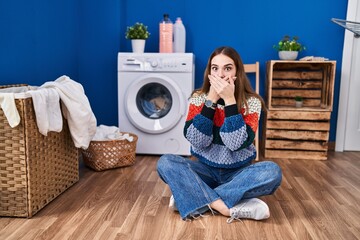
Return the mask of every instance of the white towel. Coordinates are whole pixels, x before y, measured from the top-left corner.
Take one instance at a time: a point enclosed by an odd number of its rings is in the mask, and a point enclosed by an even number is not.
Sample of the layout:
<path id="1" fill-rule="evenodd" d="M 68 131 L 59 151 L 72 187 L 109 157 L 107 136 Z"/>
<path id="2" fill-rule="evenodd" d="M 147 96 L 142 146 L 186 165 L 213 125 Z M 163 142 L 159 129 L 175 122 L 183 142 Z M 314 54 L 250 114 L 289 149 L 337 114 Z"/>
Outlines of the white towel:
<path id="1" fill-rule="evenodd" d="M 60 100 L 59 95 L 56 89 L 39 88 L 36 90 L 32 90 L 27 92 L 31 95 L 33 102 L 34 110 L 35 112 L 37 125 L 40 133 L 46 136 L 48 132 L 52 131 L 57 132 L 61 132 L 63 124 L 61 111 L 60 106 Z"/>
<path id="2" fill-rule="evenodd" d="M 68 122 L 70 132 L 73 140 L 76 147 L 80 148 L 87 149 L 92 139 L 96 132 L 96 127 L 97 125 L 95 116 L 92 111 L 89 101 L 84 92 L 82 85 L 72 80 L 67 76 L 62 76 L 52 82 L 47 82 L 43 84 L 40 88 L 51 88 L 56 89 L 60 97 L 62 104 L 62 109 L 64 116 Z"/>
<path id="3" fill-rule="evenodd" d="M 10 126 L 13 128 L 17 126 L 20 122 L 20 117 L 18 111 L 16 107 L 14 96 L 14 93 L 0 93 L 0 105 L 8 121 Z"/>

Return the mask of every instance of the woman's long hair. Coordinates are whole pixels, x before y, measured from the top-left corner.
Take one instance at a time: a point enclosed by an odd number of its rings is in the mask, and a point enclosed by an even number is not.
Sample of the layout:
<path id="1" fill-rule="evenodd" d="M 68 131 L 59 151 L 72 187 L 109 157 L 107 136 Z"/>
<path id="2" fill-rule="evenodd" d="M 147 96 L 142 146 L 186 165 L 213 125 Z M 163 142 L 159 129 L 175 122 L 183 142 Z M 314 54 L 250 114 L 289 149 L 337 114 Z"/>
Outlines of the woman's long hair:
<path id="1" fill-rule="evenodd" d="M 236 79 L 234 83 L 235 87 L 235 93 L 234 93 L 238 108 L 239 113 L 244 104 L 247 111 L 248 108 L 246 99 L 252 96 L 258 98 L 261 102 L 263 108 L 264 106 L 264 102 L 261 96 L 254 91 L 248 78 L 245 72 L 244 67 L 242 60 L 240 56 L 234 48 L 224 46 L 216 49 L 213 52 L 210 56 L 204 73 L 204 78 L 202 87 L 198 89 L 194 90 L 193 94 L 195 93 L 200 94 L 204 93 L 207 94 L 210 89 L 210 81 L 208 77 L 211 72 L 211 62 L 214 57 L 220 54 L 227 56 L 233 60 L 236 68 Z M 245 114 L 247 114 L 246 110 Z"/>

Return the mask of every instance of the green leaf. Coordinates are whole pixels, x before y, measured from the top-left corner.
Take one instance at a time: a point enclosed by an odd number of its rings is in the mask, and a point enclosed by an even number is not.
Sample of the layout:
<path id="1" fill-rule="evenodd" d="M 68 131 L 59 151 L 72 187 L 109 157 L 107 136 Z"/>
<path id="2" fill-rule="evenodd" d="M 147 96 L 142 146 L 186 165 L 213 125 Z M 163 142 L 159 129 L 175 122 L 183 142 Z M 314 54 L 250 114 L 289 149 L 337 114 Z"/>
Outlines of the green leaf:
<path id="1" fill-rule="evenodd" d="M 150 34 L 150 32 L 148 32 L 147 27 L 142 23 L 136 22 L 133 26 L 127 27 L 127 29 L 125 34 L 125 38 L 128 39 L 145 39 L 149 38 Z"/>

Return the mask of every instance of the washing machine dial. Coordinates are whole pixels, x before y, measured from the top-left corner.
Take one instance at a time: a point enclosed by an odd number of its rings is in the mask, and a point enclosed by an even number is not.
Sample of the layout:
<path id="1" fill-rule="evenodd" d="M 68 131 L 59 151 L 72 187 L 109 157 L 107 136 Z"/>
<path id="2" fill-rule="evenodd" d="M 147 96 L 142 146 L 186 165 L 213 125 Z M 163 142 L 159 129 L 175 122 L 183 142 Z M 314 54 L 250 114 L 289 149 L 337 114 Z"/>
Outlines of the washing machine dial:
<path id="1" fill-rule="evenodd" d="M 156 60 L 152 60 L 150 63 L 151 67 L 156 68 L 158 66 L 158 62 Z"/>

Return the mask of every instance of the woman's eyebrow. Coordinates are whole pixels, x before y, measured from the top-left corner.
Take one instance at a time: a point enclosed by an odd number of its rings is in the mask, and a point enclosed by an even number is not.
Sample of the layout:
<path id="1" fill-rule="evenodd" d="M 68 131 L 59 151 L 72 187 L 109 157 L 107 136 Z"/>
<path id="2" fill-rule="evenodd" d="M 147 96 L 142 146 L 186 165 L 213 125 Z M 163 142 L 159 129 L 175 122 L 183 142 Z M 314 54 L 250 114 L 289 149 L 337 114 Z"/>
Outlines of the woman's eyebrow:
<path id="1" fill-rule="evenodd" d="M 224 65 L 225 67 L 229 66 L 233 66 L 233 64 L 231 63 L 226 64 Z M 216 64 L 211 64 L 211 66 L 219 66 Z"/>

